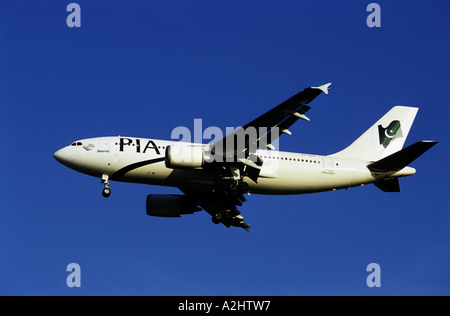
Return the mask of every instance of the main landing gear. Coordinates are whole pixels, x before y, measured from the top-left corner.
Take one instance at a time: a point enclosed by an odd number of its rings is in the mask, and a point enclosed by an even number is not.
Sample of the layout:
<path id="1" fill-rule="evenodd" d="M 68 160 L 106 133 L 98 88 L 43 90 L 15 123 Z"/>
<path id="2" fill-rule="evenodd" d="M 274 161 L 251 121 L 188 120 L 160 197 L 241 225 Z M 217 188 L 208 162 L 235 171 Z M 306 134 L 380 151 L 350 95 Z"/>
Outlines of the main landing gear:
<path id="1" fill-rule="evenodd" d="M 242 227 L 247 230 L 250 226 L 244 222 L 244 218 L 240 214 L 236 207 L 237 206 L 241 206 L 246 200 L 243 195 L 249 192 L 249 184 L 243 181 L 243 177 L 239 166 L 233 166 L 229 166 L 232 178 L 229 182 L 225 184 L 225 189 L 222 197 L 217 199 L 219 203 L 215 205 L 215 211 L 210 213 L 212 215 L 212 221 L 214 224 L 218 224 L 222 223 L 228 227 L 231 226 Z"/>
<path id="2" fill-rule="evenodd" d="M 249 192 L 249 184 L 241 180 L 234 180 L 228 183 L 226 189 L 221 197 L 217 197 L 218 204 L 214 205 L 215 209 L 215 212 L 212 212 L 212 223 L 217 224 L 223 223 L 227 227 L 231 226 L 242 227 L 247 230 L 250 226 L 244 222 L 244 218 L 240 214 L 236 206 L 241 206 L 246 200 L 243 195 Z"/>
<path id="3" fill-rule="evenodd" d="M 239 167 L 237 166 L 230 166 L 230 169 L 232 177 L 231 183 L 230 181 L 227 188 L 228 193 L 233 194 L 245 194 L 249 192 L 249 187 L 248 183 L 247 183 L 242 180 L 243 176 Z"/>
<path id="4" fill-rule="evenodd" d="M 102 192 L 103 197 L 108 198 L 111 194 L 111 189 L 109 187 L 109 176 L 107 175 L 102 175 L 102 183 L 104 184 L 104 188 Z"/>
<path id="5" fill-rule="evenodd" d="M 245 194 L 249 192 L 249 187 L 248 183 L 241 181 L 234 181 L 230 183 L 228 187 L 228 192 L 232 194 L 237 194 L 235 193 L 241 194 Z"/>

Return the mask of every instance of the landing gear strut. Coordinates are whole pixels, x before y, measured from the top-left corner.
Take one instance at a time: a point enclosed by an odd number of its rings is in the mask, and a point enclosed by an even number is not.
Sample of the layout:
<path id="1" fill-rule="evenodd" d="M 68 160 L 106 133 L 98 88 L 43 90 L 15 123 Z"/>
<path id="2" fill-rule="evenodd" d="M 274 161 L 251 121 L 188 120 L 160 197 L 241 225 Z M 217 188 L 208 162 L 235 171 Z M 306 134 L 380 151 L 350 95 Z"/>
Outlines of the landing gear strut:
<path id="1" fill-rule="evenodd" d="M 103 197 L 108 198 L 111 194 L 111 189 L 109 187 L 109 176 L 107 175 L 102 175 L 102 183 L 104 184 L 104 188 L 102 192 Z"/>

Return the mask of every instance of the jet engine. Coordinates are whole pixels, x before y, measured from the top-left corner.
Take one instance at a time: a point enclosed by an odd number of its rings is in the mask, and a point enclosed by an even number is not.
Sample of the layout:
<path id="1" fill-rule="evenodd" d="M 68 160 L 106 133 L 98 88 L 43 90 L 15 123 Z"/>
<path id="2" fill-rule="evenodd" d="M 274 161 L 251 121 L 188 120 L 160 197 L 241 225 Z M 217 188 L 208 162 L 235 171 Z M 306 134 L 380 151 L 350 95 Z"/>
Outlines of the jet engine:
<path id="1" fill-rule="evenodd" d="M 180 215 L 191 214 L 201 210 L 201 208 L 197 207 L 190 199 L 183 195 L 171 195 L 157 194 L 147 195 L 146 207 L 146 211 L 148 216 L 165 217 L 180 217 Z"/>
<path id="2" fill-rule="evenodd" d="M 205 154 L 201 146 L 185 145 L 177 144 L 173 145 L 167 146 L 166 150 L 165 159 L 166 168 L 177 169 L 196 168 L 200 168 L 204 165 L 205 161 Z"/>

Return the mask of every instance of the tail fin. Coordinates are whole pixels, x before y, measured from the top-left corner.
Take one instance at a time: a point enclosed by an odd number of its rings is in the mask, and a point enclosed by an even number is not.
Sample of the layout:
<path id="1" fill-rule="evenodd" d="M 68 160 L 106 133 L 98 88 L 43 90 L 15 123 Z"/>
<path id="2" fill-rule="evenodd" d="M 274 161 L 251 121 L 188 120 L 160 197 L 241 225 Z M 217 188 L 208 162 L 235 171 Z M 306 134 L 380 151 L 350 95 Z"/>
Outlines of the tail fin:
<path id="1" fill-rule="evenodd" d="M 366 160 L 367 161 L 376 161 L 386 157 L 402 149 L 417 113 L 419 108 L 402 106 L 395 106 L 347 148 L 331 156 L 343 158 Z"/>

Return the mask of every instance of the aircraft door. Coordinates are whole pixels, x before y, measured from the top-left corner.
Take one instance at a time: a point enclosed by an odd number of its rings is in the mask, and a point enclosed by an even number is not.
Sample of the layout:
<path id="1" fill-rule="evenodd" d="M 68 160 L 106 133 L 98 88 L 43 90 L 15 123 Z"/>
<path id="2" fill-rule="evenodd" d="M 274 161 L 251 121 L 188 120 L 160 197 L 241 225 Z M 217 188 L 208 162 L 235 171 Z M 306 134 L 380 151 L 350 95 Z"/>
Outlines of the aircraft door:
<path id="1" fill-rule="evenodd" d="M 110 150 L 109 146 L 110 142 L 110 138 L 99 138 L 98 151 L 99 152 L 109 152 Z"/>
<path id="2" fill-rule="evenodd" d="M 333 164 L 333 159 L 330 157 L 323 157 L 323 173 L 334 173 Z"/>

